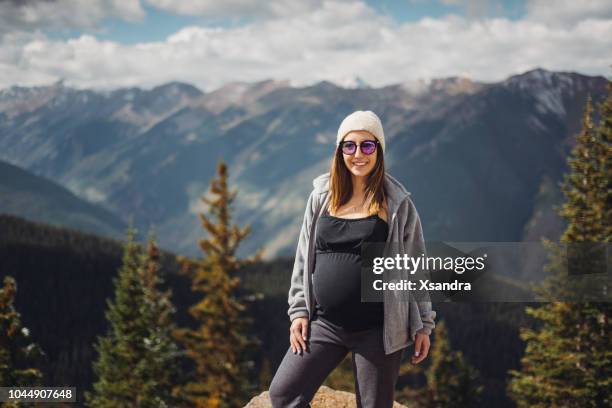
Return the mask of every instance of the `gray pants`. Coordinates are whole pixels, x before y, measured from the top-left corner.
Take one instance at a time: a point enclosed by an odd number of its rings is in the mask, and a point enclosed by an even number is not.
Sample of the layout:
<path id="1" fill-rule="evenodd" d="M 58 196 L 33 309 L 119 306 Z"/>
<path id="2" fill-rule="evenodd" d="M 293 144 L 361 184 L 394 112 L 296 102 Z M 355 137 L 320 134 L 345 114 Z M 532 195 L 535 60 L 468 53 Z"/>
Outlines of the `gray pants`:
<path id="1" fill-rule="evenodd" d="M 310 402 L 323 382 L 331 372 L 345 357 L 348 352 L 352 352 L 353 371 L 355 380 L 356 400 L 357 407 L 380 408 L 389 408 L 393 406 L 395 386 L 397 381 L 402 356 L 405 348 L 388 355 L 384 353 L 382 328 L 358 331 L 348 331 L 315 318 L 310 322 L 309 335 L 306 342 L 306 350 L 301 354 L 294 354 L 290 346 L 284 357 L 270 385 L 269 394 L 273 408 L 310 407 Z"/>

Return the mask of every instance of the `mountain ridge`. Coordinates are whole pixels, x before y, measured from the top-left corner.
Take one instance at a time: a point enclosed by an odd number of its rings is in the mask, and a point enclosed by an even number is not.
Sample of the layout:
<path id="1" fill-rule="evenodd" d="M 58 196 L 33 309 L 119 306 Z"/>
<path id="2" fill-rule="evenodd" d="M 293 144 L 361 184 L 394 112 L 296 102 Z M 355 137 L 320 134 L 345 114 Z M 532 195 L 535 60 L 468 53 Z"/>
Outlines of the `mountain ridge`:
<path id="1" fill-rule="evenodd" d="M 221 157 L 229 163 L 230 184 L 239 191 L 235 207 L 237 222 L 253 224 L 253 235 L 245 240 L 240 252 L 245 256 L 261 246 L 269 246 L 268 257 L 292 254 L 312 179 L 328 170 L 337 128 L 344 115 L 358 109 L 372 109 L 382 118 L 389 149 L 385 158 L 387 169 L 412 191 L 428 239 L 457 240 L 520 240 L 535 208 L 536 195 L 543 176 L 558 181 L 565 168 L 565 157 L 571 146 L 572 135 L 579 129 L 582 110 L 588 93 L 599 99 L 603 96 L 606 79 L 574 73 L 552 72 L 538 68 L 497 82 L 483 83 L 460 77 L 436 78 L 419 92 L 407 91 L 401 83 L 378 88 L 343 88 L 325 80 L 305 87 L 291 87 L 288 81 L 270 79 L 254 83 L 234 83 L 206 93 L 175 83 L 139 94 L 132 88 L 102 96 L 92 91 L 65 91 L 33 109 L 10 115 L 15 109 L 0 92 L 0 158 L 62 184 L 81 197 L 92 200 L 126 220 L 132 215 L 141 227 L 154 224 L 160 228 L 162 244 L 178 252 L 197 255 L 197 241 L 203 233 L 196 214 L 204 208 L 200 201 Z M 28 91 L 21 90 L 25 96 L 14 100 L 28 103 Z"/>

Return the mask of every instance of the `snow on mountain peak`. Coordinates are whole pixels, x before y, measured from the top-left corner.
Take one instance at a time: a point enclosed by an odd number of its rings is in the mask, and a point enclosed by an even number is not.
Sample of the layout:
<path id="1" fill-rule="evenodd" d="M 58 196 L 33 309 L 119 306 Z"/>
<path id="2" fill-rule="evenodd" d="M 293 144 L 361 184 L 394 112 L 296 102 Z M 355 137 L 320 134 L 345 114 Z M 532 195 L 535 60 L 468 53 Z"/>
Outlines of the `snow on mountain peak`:
<path id="1" fill-rule="evenodd" d="M 441 92 L 449 94 L 457 94 L 462 93 L 471 92 L 479 85 L 467 77 L 451 76 L 453 77 L 439 78 L 420 78 L 407 81 L 400 84 L 400 86 L 405 92 L 414 96 L 418 96 L 422 94 L 434 92 Z"/>
<path id="2" fill-rule="evenodd" d="M 536 107 L 537 111 L 542 114 L 550 112 L 562 118 L 566 113 L 563 99 L 564 93 L 571 93 L 574 86 L 574 79 L 571 73 L 549 71 L 541 68 L 537 68 L 518 75 L 511 76 L 501 84 L 511 89 L 516 89 L 527 93 L 533 95 L 537 102 Z"/>
<path id="3" fill-rule="evenodd" d="M 336 84 L 345 88 L 354 89 L 362 89 L 371 88 L 371 86 L 364 80 L 360 77 L 356 75 L 351 77 L 350 77 L 340 81 Z"/>

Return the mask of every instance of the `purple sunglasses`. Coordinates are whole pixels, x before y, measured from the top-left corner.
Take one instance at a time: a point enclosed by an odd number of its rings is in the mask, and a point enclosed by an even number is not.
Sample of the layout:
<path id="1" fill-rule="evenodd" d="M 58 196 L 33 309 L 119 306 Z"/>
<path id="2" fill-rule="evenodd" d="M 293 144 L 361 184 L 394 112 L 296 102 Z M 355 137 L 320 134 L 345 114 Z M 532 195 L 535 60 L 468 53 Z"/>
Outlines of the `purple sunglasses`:
<path id="1" fill-rule="evenodd" d="M 378 140 L 365 140 L 359 144 L 362 154 L 369 155 L 373 154 L 376 150 L 378 144 L 379 144 Z M 343 154 L 351 155 L 355 154 L 358 145 L 353 141 L 342 141 L 339 145 L 342 150 Z"/>

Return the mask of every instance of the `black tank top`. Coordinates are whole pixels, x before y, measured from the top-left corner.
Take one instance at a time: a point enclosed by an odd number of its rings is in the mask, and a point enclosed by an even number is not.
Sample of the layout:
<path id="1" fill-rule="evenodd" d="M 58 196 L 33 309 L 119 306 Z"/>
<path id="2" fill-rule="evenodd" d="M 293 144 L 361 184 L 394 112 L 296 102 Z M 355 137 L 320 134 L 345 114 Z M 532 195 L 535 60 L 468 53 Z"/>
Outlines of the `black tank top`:
<path id="1" fill-rule="evenodd" d="M 386 242 L 388 234 L 388 224 L 377 215 L 353 219 L 343 218 L 332 216 L 326 211 L 318 218 L 315 254 L 315 265 L 313 275 L 313 285 L 315 301 L 315 308 L 313 320 L 319 318 L 327 322 L 352 331 L 369 329 L 383 325 L 384 317 L 384 306 L 382 302 L 361 302 L 361 270 L 362 266 L 361 247 L 363 242 Z"/>

